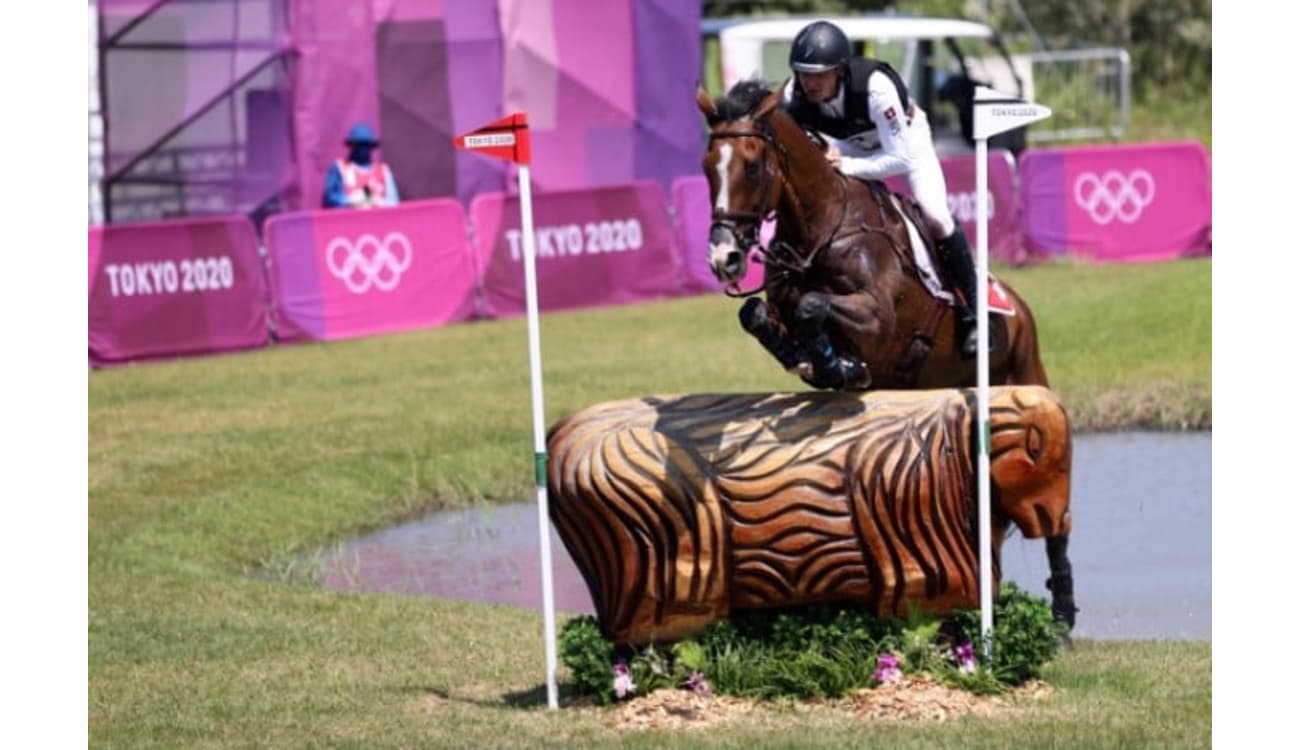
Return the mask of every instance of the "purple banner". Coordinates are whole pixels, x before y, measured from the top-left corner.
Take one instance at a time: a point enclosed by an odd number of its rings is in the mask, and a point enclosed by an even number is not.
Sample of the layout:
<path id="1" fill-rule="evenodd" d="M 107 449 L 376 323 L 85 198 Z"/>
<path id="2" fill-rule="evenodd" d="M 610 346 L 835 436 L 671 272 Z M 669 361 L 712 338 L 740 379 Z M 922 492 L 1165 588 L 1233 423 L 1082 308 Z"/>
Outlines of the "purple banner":
<path id="1" fill-rule="evenodd" d="M 645 182 L 626 186 L 534 196 L 534 226 L 536 238 L 539 309 L 545 311 L 629 303 L 677 295 L 683 292 L 671 224 L 662 188 L 656 183 Z M 469 211 L 477 239 L 486 308 L 494 318 L 525 314 L 526 304 L 519 198 L 490 193 L 476 198 Z"/>
<path id="2" fill-rule="evenodd" d="M 474 317 L 475 274 L 463 209 L 455 199 L 435 199 L 375 210 L 328 210 L 278 215 L 269 221 L 265 230 L 271 261 L 272 292 L 276 303 L 278 337 L 284 340 L 310 339 L 330 340 L 435 326 Z"/>
<path id="3" fill-rule="evenodd" d="M 527 112 L 532 130 L 534 160 L 534 193 L 591 188 L 654 179 L 666 189 L 673 178 L 696 171 L 704 142 L 693 94 L 699 68 L 699 3 L 658 0 L 498 0 L 504 49 L 503 114 L 515 111 Z M 509 180 L 506 191 L 514 192 L 514 180 Z"/>
<path id="4" fill-rule="evenodd" d="M 708 237 L 712 212 L 707 180 L 701 175 L 680 178 L 672 183 L 672 203 L 676 215 L 677 247 L 679 254 L 678 263 L 683 268 L 687 292 L 720 292 L 722 287 L 708 266 Z M 746 291 L 762 286 L 764 268 L 756 259 L 756 254 L 752 252 L 746 274 L 739 284 L 740 289 Z M 774 222 L 765 224 L 760 236 L 761 244 L 765 247 L 774 231 Z"/>
<path id="5" fill-rule="evenodd" d="M 346 155 L 343 141 L 349 128 L 356 122 L 364 121 L 377 126 L 379 107 L 376 72 L 376 49 L 377 33 L 369 4 L 346 0 L 290 0 L 290 13 L 295 56 L 292 117 L 295 148 L 294 159 L 300 190 L 290 202 L 290 208 L 311 210 L 321 206 L 325 176 L 331 162 Z M 394 175 L 400 193 L 402 189 L 402 166 L 394 164 Z M 385 158 L 382 147 L 379 156 Z"/>
<path id="6" fill-rule="evenodd" d="M 135 360 L 256 347 L 269 343 L 266 279 L 253 226 L 244 216 L 223 218 L 120 225 L 90 230 L 89 358 L 92 365 L 105 365 Z"/>
<path id="7" fill-rule="evenodd" d="M 989 255 L 992 260 L 1019 265 L 1029 260 L 1021 239 L 1015 160 L 1007 150 L 989 150 L 988 169 L 989 213 Z M 975 161 L 973 153 L 941 158 L 941 167 L 944 174 L 949 208 L 955 220 L 961 224 L 974 253 L 977 240 L 976 227 Z M 890 189 L 905 195 L 911 195 L 905 176 L 895 176 L 885 181 Z"/>
<path id="8" fill-rule="evenodd" d="M 1025 238 L 1030 251 L 1048 255 L 1069 254 L 1094 261 L 1143 262 L 1211 253 L 1211 181 L 1209 160 L 1200 142 L 1179 142 L 1031 150 L 1022 155 L 1020 167 Z"/>

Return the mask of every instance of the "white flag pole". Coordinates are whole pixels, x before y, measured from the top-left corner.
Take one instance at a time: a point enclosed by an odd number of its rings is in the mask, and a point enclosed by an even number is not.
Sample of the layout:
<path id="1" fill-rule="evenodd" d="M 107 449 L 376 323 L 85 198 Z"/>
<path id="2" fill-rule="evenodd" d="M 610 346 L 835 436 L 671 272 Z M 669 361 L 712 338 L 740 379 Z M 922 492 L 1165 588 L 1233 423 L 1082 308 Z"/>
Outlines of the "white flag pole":
<path id="1" fill-rule="evenodd" d="M 993 626 L 991 524 L 989 464 L 989 392 L 987 263 L 988 259 L 987 164 L 987 137 L 980 137 L 975 140 L 976 178 L 976 245 L 977 349 L 978 511 L 981 629 L 982 657 L 988 664 L 992 657 L 992 630 Z"/>
<path id="2" fill-rule="evenodd" d="M 977 332 L 978 349 L 977 360 L 978 522 L 982 656 L 986 663 L 991 662 L 993 646 L 993 628 L 990 457 L 989 374 L 988 278 L 988 137 L 1044 119 L 1052 115 L 1049 108 L 1014 98 L 1009 98 L 985 87 L 977 87 L 973 115 L 976 168 L 976 216 L 977 256 L 976 260 Z"/>
<path id="3" fill-rule="evenodd" d="M 547 456 L 545 443 L 539 320 L 535 263 L 535 241 L 532 211 L 530 173 L 529 164 L 519 164 L 520 205 L 524 253 L 529 356 L 534 446 L 534 463 L 538 510 L 544 617 L 545 654 L 548 706 L 552 709 L 558 708 L 557 667 L 553 582 L 546 473 Z"/>

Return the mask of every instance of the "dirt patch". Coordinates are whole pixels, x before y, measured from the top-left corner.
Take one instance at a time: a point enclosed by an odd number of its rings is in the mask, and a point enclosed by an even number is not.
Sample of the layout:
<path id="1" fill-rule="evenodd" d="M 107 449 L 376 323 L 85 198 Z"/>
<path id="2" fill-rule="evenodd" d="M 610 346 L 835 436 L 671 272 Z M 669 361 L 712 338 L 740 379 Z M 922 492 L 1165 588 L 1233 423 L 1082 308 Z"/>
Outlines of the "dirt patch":
<path id="1" fill-rule="evenodd" d="M 828 710 L 848 715 L 863 721 L 892 721 L 939 722 L 970 715 L 984 717 L 995 716 L 1026 700 L 1040 700 L 1049 696 L 1053 688 L 1041 681 L 1030 681 L 1001 695 L 982 696 L 945 685 L 923 675 L 905 677 L 897 683 L 857 691 L 842 698 L 804 701 L 800 704 L 805 708 Z M 766 708 L 761 701 L 730 696 L 705 696 L 682 690 L 665 689 L 616 705 L 609 721 L 611 727 L 625 731 L 637 731 L 647 729 L 690 729 L 715 726 Z"/>

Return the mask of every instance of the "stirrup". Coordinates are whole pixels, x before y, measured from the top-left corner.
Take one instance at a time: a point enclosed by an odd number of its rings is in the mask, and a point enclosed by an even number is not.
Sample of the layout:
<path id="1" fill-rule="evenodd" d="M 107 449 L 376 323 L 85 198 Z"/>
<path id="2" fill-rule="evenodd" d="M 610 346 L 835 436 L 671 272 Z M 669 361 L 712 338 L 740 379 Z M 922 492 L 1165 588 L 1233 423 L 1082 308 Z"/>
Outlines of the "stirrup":
<path id="1" fill-rule="evenodd" d="M 965 337 L 958 345 L 959 355 L 962 360 L 971 360 L 976 358 L 978 354 L 978 332 L 976 328 L 971 328 Z M 990 351 L 992 351 L 992 343 L 990 340 Z"/>

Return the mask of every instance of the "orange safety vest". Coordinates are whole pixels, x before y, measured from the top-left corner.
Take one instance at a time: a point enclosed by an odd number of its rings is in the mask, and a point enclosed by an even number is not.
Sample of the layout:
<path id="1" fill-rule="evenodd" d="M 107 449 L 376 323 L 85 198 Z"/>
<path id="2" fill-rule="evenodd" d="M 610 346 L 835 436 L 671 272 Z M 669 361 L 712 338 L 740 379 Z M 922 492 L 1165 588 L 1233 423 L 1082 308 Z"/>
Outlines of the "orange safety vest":
<path id="1" fill-rule="evenodd" d="M 344 196 L 349 205 L 357 205 L 366 202 L 366 189 L 369 188 L 369 204 L 384 204 L 387 186 L 387 165 L 377 161 L 367 170 L 351 162 L 341 159 L 337 162 L 342 178 Z"/>

